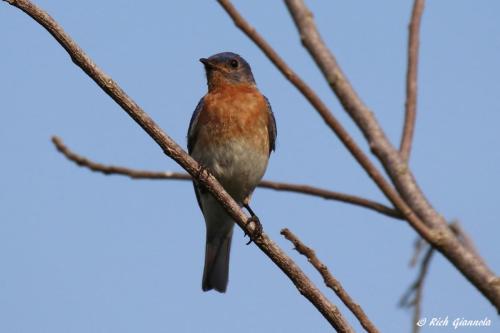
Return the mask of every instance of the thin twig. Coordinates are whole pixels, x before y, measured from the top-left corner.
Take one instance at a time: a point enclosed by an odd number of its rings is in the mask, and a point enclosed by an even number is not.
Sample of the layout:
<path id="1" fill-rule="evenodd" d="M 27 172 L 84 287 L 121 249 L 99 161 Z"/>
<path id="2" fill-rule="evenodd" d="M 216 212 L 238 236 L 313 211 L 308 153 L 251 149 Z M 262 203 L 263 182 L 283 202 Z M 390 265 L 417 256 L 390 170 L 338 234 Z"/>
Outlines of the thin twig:
<path id="1" fill-rule="evenodd" d="M 415 267 L 418 262 L 421 253 L 423 249 L 427 244 L 422 238 L 418 237 L 415 241 L 414 246 L 414 253 L 409 263 L 410 267 Z"/>
<path id="2" fill-rule="evenodd" d="M 413 319 L 412 323 L 413 333 L 418 333 L 421 327 L 416 323 L 420 320 L 421 316 L 422 299 L 424 282 L 427 275 L 432 256 L 434 252 L 433 248 L 429 247 L 426 253 L 421 262 L 420 266 L 420 270 L 416 280 L 408 289 L 401 298 L 399 306 L 409 308 L 413 307 L 414 310 L 413 315 Z"/>
<path id="3" fill-rule="evenodd" d="M 211 193 L 214 197 L 226 210 L 239 226 L 249 234 L 253 234 L 254 223 L 248 223 L 248 218 L 237 203 L 224 190 L 215 177 L 207 172 L 203 172 L 197 162 L 193 159 L 154 122 L 118 85 L 95 64 L 58 24 L 53 18 L 28 0 L 9 0 L 8 3 L 20 9 L 36 21 L 47 30 L 68 53 L 75 64 L 91 77 L 99 86 L 133 118 L 162 149 L 166 155 L 173 159 Z M 253 242 L 290 278 L 297 288 L 318 310 L 331 325 L 340 332 L 353 332 L 351 328 L 336 306 L 331 303 L 310 280 L 290 257 L 283 251 L 264 233 L 256 237 L 252 236 Z"/>
<path id="4" fill-rule="evenodd" d="M 417 105 L 417 84 L 420 31 L 421 20 L 424 9 L 425 0 L 415 0 L 414 3 L 409 27 L 408 50 L 408 58 L 406 82 L 406 92 L 405 115 L 404 126 L 400 146 L 400 152 L 403 160 L 408 161 L 410 154 L 414 133 L 416 119 Z"/>
<path id="5" fill-rule="evenodd" d="M 281 230 L 281 234 L 288 240 L 292 242 L 295 248 L 300 254 L 304 255 L 313 266 L 321 275 L 327 287 L 333 290 L 336 294 L 346 306 L 355 316 L 366 331 L 371 333 L 378 332 L 378 330 L 365 313 L 359 304 L 356 303 L 342 286 L 340 282 L 330 273 L 328 267 L 321 262 L 317 257 L 314 250 L 308 247 L 299 240 L 297 236 L 292 233 L 289 229 L 286 228 Z"/>
<path id="6" fill-rule="evenodd" d="M 420 266 L 420 271 L 416 280 L 408 289 L 402 297 L 400 302 L 400 306 L 405 307 L 414 307 L 413 324 L 413 333 L 419 333 L 420 327 L 416 323 L 421 317 L 423 285 L 430 263 L 433 250 L 422 238 L 418 238 L 415 243 L 414 253 L 410 261 L 410 266 L 413 267 L 416 265 L 421 253 L 425 247 L 427 251 L 422 260 Z M 461 226 L 458 220 L 454 220 L 449 225 L 450 228 L 458 238 L 462 245 L 475 254 L 480 258 L 475 246 L 470 238 Z"/>
<path id="7" fill-rule="evenodd" d="M 181 172 L 176 172 L 164 171 L 162 172 L 133 169 L 125 167 L 102 164 L 91 160 L 74 152 L 64 144 L 63 140 L 57 136 L 53 136 L 51 139 L 57 150 L 69 160 L 81 167 L 84 167 L 92 171 L 101 173 L 107 175 L 118 175 L 127 176 L 133 179 L 160 179 L 183 180 L 192 180 L 192 178 L 189 174 Z"/>
<path id="8" fill-rule="evenodd" d="M 138 170 L 120 166 L 107 165 L 95 162 L 70 150 L 59 137 L 53 136 L 52 140 L 58 151 L 64 155 L 69 160 L 82 167 L 87 168 L 95 172 L 99 172 L 108 175 L 120 175 L 127 176 L 133 179 L 193 180 L 189 174 L 179 172 Z M 291 192 L 309 195 L 342 202 L 366 208 L 397 219 L 403 219 L 402 215 L 394 209 L 374 201 L 360 197 L 343 193 L 336 192 L 307 185 L 294 184 L 264 180 L 258 186 L 262 188 L 272 189 L 278 191 Z"/>

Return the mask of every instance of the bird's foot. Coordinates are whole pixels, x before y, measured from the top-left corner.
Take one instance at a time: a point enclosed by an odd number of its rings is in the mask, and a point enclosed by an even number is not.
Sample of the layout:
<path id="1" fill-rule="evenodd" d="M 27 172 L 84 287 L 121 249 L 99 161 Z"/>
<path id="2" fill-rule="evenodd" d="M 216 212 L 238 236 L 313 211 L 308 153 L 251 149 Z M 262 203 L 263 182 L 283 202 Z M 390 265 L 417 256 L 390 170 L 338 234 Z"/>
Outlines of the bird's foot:
<path id="1" fill-rule="evenodd" d="M 261 224 L 259 219 L 255 214 L 250 217 L 249 217 L 247 221 L 247 225 L 251 223 L 254 223 L 254 228 L 250 235 L 245 231 L 244 237 L 248 235 L 250 239 L 245 245 L 249 245 L 253 240 L 258 238 L 261 237 L 263 230 L 262 224 Z"/>
<path id="2" fill-rule="evenodd" d="M 198 163 L 198 169 L 196 173 L 196 176 L 199 178 L 208 177 L 209 173 L 208 168 L 203 164 L 199 162 Z"/>
<path id="3" fill-rule="evenodd" d="M 196 171 L 195 178 L 204 181 L 202 180 L 206 180 L 210 174 L 210 173 L 207 167 L 203 164 L 199 162 L 198 163 L 198 168 Z M 200 188 L 201 190 L 206 191 L 206 189 L 204 185 L 200 182 L 198 180 L 197 184 Z"/>

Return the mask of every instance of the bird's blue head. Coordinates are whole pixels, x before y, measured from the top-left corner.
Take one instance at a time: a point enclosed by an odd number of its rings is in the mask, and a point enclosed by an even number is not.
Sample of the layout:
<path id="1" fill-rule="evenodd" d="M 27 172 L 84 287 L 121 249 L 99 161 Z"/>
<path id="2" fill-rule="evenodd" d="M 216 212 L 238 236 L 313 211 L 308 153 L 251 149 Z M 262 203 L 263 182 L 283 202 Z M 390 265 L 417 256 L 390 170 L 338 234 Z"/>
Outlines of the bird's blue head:
<path id="1" fill-rule="evenodd" d="M 210 90 L 222 85 L 233 84 L 256 84 L 252 74 L 250 66 L 242 57 L 237 54 L 229 52 L 224 52 L 222 53 L 216 54 L 208 58 L 201 58 L 200 60 L 204 65 L 207 77 L 207 82 Z"/>

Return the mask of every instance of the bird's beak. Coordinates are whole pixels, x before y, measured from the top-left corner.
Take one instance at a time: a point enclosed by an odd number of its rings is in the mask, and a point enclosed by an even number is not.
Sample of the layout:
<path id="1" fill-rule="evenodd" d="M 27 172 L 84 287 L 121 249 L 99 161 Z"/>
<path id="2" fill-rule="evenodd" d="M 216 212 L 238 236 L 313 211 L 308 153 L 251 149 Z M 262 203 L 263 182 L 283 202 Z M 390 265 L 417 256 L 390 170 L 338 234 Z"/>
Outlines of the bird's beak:
<path id="1" fill-rule="evenodd" d="M 215 66 L 212 62 L 211 63 L 209 59 L 205 58 L 200 58 L 199 61 L 204 64 L 205 68 L 207 69 L 211 69 L 215 68 Z"/>

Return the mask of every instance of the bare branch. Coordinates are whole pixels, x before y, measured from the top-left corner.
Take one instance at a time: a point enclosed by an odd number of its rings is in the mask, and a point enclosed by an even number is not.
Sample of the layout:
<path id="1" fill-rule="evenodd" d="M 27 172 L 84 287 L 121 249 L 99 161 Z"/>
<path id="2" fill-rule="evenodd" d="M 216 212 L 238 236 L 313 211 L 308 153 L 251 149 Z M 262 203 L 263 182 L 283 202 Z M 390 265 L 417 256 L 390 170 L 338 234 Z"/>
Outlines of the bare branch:
<path id="1" fill-rule="evenodd" d="M 160 179 L 183 180 L 192 180 L 192 177 L 188 174 L 181 172 L 173 172 L 167 171 L 161 172 L 133 169 L 119 166 L 107 165 L 95 162 L 72 151 L 65 145 L 61 138 L 53 135 L 52 141 L 58 151 L 62 154 L 69 160 L 81 167 L 89 168 L 92 171 L 101 173 L 107 175 L 120 175 L 127 176 L 133 179 Z"/>
<path id="2" fill-rule="evenodd" d="M 374 115 L 361 100 L 343 73 L 331 51 L 325 45 L 315 25 L 312 15 L 302 0 L 285 0 L 291 14 L 300 33 L 302 42 L 317 64 L 342 105 L 361 130 L 370 145 L 372 151 L 382 164 L 404 201 L 400 202 L 399 194 L 395 196 L 377 183 L 384 193 L 393 204 L 395 208 L 403 212 L 408 221 L 417 232 L 437 250 L 443 254 L 495 307 L 500 313 L 500 281 L 482 259 L 462 245 L 448 227 L 446 220 L 431 205 L 419 187 L 410 169 L 399 153 L 389 141 L 381 128 Z M 432 228 L 430 232 L 421 226 L 422 221 L 428 226 Z M 408 211 L 417 213 L 418 219 L 412 214 L 406 215 Z"/>
<path id="3" fill-rule="evenodd" d="M 335 293 L 347 307 L 355 316 L 366 331 L 371 333 L 378 332 L 378 330 L 373 323 L 372 323 L 363 310 L 349 295 L 338 280 L 331 275 L 327 266 L 322 263 L 317 257 L 314 250 L 308 247 L 301 242 L 296 235 L 295 235 L 288 229 L 286 228 L 280 231 L 285 238 L 293 243 L 296 250 L 301 254 L 305 256 L 308 260 L 321 275 L 327 287 L 333 290 Z"/>
<path id="4" fill-rule="evenodd" d="M 330 86 L 347 112 L 360 128 L 367 140 L 371 149 L 380 160 L 391 178 L 397 186 L 402 182 L 395 181 L 404 178 L 404 185 L 411 186 L 410 193 L 420 193 L 416 183 L 406 164 L 400 158 L 399 152 L 392 147 L 371 111 L 365 106 L 343 73 L 335 58 L 323 41 L 315 25 L 312 14 L 302 0 L 284 0 L 290 12 L 299 31 L 302 42 L 321 70 Z M 388 198 L 399 209 L 409 210 L 404 201 L 400 200 L 399 194 L 393 193 L 386 188 L 391 185 L 379 184 L 380 180 L 372 178 Z M 437 214 L 434 210 L 425 212 L 420 208 L 424 203 L 418 202 L 413 209 L 429 226 L 436 226 L 435 220 L 428 219 L 428 215 Z M 399 185 L 398 189 L 408 203 L 414 203 L 417 199 L 426 201 L 424 196 L 415 198 L 403 191 Z"/>
<path id="5" fill-rule="evenodd" d="M 102 173 L 106 175 L 111 175 L 113 174 L 127 176 L 133 179 L 193 180 L 189 174 L 179 172 L 163 171 L 150 171 L 133 169 L 119 166 L 107 165 L 95 162 L 75 153 L 68 148 L 59 137 L 53 136 L 52 140 L 58 151 L 71 161 L 82 167 L 88 168 L 92 171 Z M 343 193 L 336 192 L 307 185 L 294 184 L 264 180 L 258 186 L 262 188 L 272 189 L 278 191 L 291 192 L 309 195 L 323 198 L 329 200 L 339 201 L 373 210 L 387 216 L 399 219 L 403 218 L 401 214 L 393 209 L 377 202 L 360 197 Z"/>
<path id="6" fill-rule="evenodd" d="M 374 201 L 360 197 L 319 188 L 307 185 L 284 183 L 264 180 L 260 183 L 259 187 L 277 190 L 278 191 L 285 191 L 311 195 L 314 196 L 321 197 L 328 200 L 335 200 L 373 210 L 377 212 L 396 219 L 404 219 L 401 213 L 400 213 L 394 209 Z"/>
<path id="7" fill-rule="evenodd" d="M 423 195 L 405 162 L 401 160 L 399 153 L 389 142 L 371 112 L 361 101 L 341 71 L 332 55 L 321 39 L 314 25 L 311 14 L 301 0 L 291 1 L 286 1 L 300 31 L 304 43 L 312 44 L 320 50 L 311 47 L 307 49 L 315 51 L 313 57 L 320 66 L 344 107 L 362 130 L 369 142 L 372 150 L 381 161 L 394 183 L 405 200 L 403 201 L 359 148 L 321 100 L 291 69 L 274 50 L 241 15 L 229 0 L 218 0 L 239 29 L 243 31 L 265 54 L 282 73 L 306 98 L 314 107 L 351 153 L 393 204 L 404 216 L 411 225 L 426 241 L 430 243 L 454 264 L 465 277 L 500 311 L 500 281 L 485 263 L 479 258 L 465 249 L 450 231 L 443 217 L 437 212 L 433 208 Z M 427 221 L 429 225 L 436 226 L 435 230 L 428 230 L 420 218 Z M 418 215 L 414 215 L 413 208 Z M 410 208 L 405 201 L 410 204 Z"/>
<path id="8" fill-rule="evenodd" d="M 314 107 L 351 153 L 392 203 L 418 233 L 444 255 L 495 307 L 500 313 L 500 280 L 482 260 L 462 246 L 451 231 L 443 217 L 432 207 L 419 188 L 413 175 L 399 153 L 389 142 L 372 113 L 362 102 L 342 72 L 330 51 L 324 44 L 316 29 L 311 14 L 301 0 L 285 0 L 301 34 L 302 40 L 321 69 L 343 106 L 358 125 L 367 139 L 372 150 L 381 162 L 404 199 L 399 196 L 355 143 L 321 100 L 291 69 L 276 52 L 238 12 L 229 0 L 218 0 L 238 28 L 242 30 L 264 53 L 282 73 L 304 96 Z M 430 231 L 422 221 L 435 228 Z"/>
<path id="9" fill-rule="evenodd" d="M 477 249 L 469 235 L 466 233 L 458 220 L 453 220 L 449 225 L 450 229 L 456 234 L 460 242 L 470 251 L 474 253 L 479 257 L 480 257 L 479 253 Z"/>
<path id="10" fill-rule="evenodd" d="M 420 32 L 421 18 L 424 10 L 425 0 L 415 0 L 413 7 L 411 19 L 409 26 L 408 51 L 408 59 L 406 85 L 406 91 L 405 116 L 403 133 L 400 146 L 400 152 L 403 160 L 408 161 L 410 154 L 413 138 L 416 118 L 417 96 L 417 85 L 419 46 Z"/>
<path id="11" fill-rule="evenodd" d="M 432 256 L 434 252 L 433 248 L 429 247 L 426 253 L 421 262 L 420 266 L 420 270 L 416 280 L 408 289 L 402 297 L 400 301 L 400 306 L 408 308 L 413 307 L 414 310 L 412 323 L 413 333 L 419 333 L 420 327 L 416 323 L 420 320 L 421 316 L 422 298 L 424 282 L 427 275 Z"/>
<path id="12" fill-rule="evenodd" d="M 390 184 L 386 181 L 384 177 L 339 122 L 332 114 L 328 108 L 314 92 L 284 61 L 256 30 L 241 16 L 229 0 L 217 0 L 233 20 L 236 26 L 242 30 L 266 55 L 292 84 L 297 88 L 319 113 L 325 122 L 339 138 L 353 156 L 378 186 L 395 207 L 402 213 L 405 218 L 422 237 L 430 241 L 434 236 L 430 231 L 408 206 Z"/>
<path id="13" fill-rule="evenodd" d="M 450 228 L 457 237 L 460 243 L 471 252 L 475 254 L 479 260 L 482 260 L 484 265 L 486 265 L 479 253 L 474 243 L 470 237 L 465 231 L 458 220 L 453 220 L 449 225 Z"/>
<path id="14" fill-rule="evenodd" d="M 197 162 L 193 159 L 154 122 L 111 78 L 102 71 L 64 31 L 53 18 L 28 0 L 9 0 L 8 3 L 20 9 L 31 17 L 46 29 L 70 55 L 73 62 L 92 78 L 99 86 L 133 118 L 162 149 L 166 155 L 173 159 L 212 194 L 217 201 L 225 208 L 239 226 L 249 234 L 253 234 L 254 223 L 247 223 L 248 219 L 237 203 L 224 190 L 215 178 L 207 172 L 202 172 Z M 340 332 L 352 332 L 352 329 L 339 311 L 319 290 L 302 271 L 291 258 L 287 255 L 263 232 L 259 237 L 251 237 L 255 244 L 290 278 L 297 288 L 320 312 L 331 325 Z"/>

